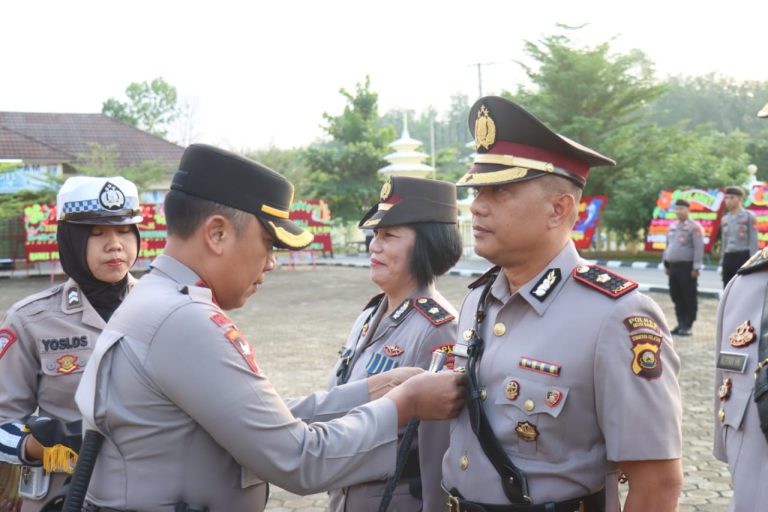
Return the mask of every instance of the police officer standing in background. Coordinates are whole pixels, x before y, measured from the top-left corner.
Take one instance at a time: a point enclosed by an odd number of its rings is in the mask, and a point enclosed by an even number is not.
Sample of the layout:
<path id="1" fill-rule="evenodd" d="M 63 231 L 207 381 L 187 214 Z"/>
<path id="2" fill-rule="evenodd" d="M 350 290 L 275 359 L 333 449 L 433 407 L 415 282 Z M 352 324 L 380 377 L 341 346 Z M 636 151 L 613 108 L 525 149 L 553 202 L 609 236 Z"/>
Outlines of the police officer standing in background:
<path id="1" fill-rule="evenodd" d="M 753 213 L 743 208 L 744 191 L 740 186 L 726 187 L 724 200 L 727 210 L 721 220 L 722 246 L 722 279 L 724 288 L 735 274 L 738 269 L 758 250 L 758 237 L 757 220 Z"/>
<path id="2" fill-rule="evenodd" d="M 697 296 L 697 282 L 702 264 L 703 254 L 703 231 L 700 225 L 689 217 L 690 213 L 690 203 L 684 199 L 677 199 L 675 203 L 675 211 L 678 221 L 670 226 L 667 235 L 666 245 L 663 255 L 663 263 L 665 272 L 668 276 L 670 295 L 675 307 L 677 325 L 670 333 L 682 336 L 689 336 L 694 322 L 696 320 L 698 303 Z"/>
<path id="3" fill-rule="evenodd" d="M 768 475 L 768 339 L 765 335 L 768 330 L 768 249 L 764 248 L 753 255 L 726 287 L 719 306 L 717 319 L 716 374 L 714 395 L 715 415 L 714 456 L 728 465 L 732 480 L 733 493 L 728 512 L 751 512 L 765 509 L 768 498 L 768 487 L 764 484 Z M 768 117 L 768 104 L 757 116 Z"/>
<path id="4" fill-rule="evenodd" d="M 273 246 L 294 250 L 306 247 L 314 237 L 288 219 L 294 188 L 283 176 L 249 159 L 206 145 L 197 144 L 187 147 L 164 203 L 168 235 L 165 252 L 153 262 L 151 272 L 141 279 L 99 339 L 76 396 L 86 427 L 105 436 L 88 491 L 88 510 L 248 512 L 264 510 L 268 481 L 301 495 L 384 478 L 394 471 L 398 428 L 412 419 L 443 419 L 455 415 L 464 402 L 461 375 L 425 373 L 422 369 L 400 368 L 286 404 L 259 368 L 252 345 L 224 311 L 242 307 L 264 282 L 265 274 L 275 268 Z M 419 374 L 370 403 L 355 407 L 381 395 L 400 377 Z M 302 421 L 338 417 L 350 411 L 341 419 L 309 424 Z"/>
<path id="5" fill-rule="evenodd" d="M 476 252 L 497 266 L 470 286 L 459 316 L 459 338 L 454 348 L 455 366 L 468 374 L 470 391 L 467 407 L 451 425 L 450 444 L 443 461 L 443 481 L 451 511 L 528 512 L 617 512 L 619 508 L 617 474 L 621 470 L 630 482 L 625 512 L 675 512 L 682 483 L 681 399 L 677 378 L 679 363 L 662 312 L 654 302 L 636 290 L 637 284 L 580 258 L 569 236 L 590 167 L 615 163 L 611 160 L 552 131 L 517 104 L 499 97 L 483 97 L 471 108 L 469 121 L 477 151 L 473 166 L 457 185 L 475 187 L 478 193 L 471 206 Z"/>
<path id="6" fill-rule="evenodd" d="M 81 418 L 74 401 L 75 391 L 101 331 L 135 282 L 129 271 L 137 258 L 140 246 L 138 225 L 142 220 L 137 187 L 122 177 L 71 177 L 63 184 L 57 196 L 57 237 L 61 266 L 67 276 L 67 281 L 19 301 L 11 307 L 0 327 L 0 460 L 23 465 L 19 493 L 23 497 L 22 512 L 38 511 L 62 486 L 71 467 L 54 464 L 57 455 L 66 462 L 68 453 L 64 446 L 43 446 L 24 426 L 30 416 L 36 414 L 69 423 Z"/>

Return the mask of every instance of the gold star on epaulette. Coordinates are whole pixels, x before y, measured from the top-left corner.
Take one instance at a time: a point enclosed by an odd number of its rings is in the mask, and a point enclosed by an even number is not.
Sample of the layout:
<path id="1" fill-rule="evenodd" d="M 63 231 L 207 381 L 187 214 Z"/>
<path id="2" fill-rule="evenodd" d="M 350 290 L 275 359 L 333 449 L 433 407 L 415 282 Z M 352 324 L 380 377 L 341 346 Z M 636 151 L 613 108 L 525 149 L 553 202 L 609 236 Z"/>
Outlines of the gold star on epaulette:
<path id="1" fill-rule="evenodd" d="M 575 281 L 582 283 L 613 298 L 617 298 L 622 296 L 637 288 L 638 283 L 627 279 L 600 266 L 596 265 L 580 265 L 574 269 L 572 274 Z"/>
<path id="2" fill-rule="evenodd" d="M 433 325 L 438 326 L 451 321 L 455 318 L 452 314 L 445 309 L 433 299 L 428 297 L 420 297 L 414 300 L 415 309 L 430 321 Z"/>

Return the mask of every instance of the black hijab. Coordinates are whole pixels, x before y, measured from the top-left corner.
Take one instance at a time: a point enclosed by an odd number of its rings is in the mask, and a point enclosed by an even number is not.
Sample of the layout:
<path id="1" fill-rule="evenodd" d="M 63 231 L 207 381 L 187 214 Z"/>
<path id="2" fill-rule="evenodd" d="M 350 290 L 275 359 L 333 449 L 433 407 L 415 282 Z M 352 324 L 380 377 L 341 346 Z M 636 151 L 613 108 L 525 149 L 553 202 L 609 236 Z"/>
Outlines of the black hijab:
<path id="1" fill-rule="evenodd" d="M 120 304 L 127 292 L 128 282 L 128 274 L 116 284 L 107 283 L 97 279 L 92 273 L 87 264 L 87 244 L 93 225 L 60 221 L 57 227 L 57 238 L 61 265 L 65 273 L 78 284 L 90 303 L 103 319 L 107 321 Z M 136 235 L 137 245 L 140 250 L 140 238 L 137 226 L 132 224 Z"/>

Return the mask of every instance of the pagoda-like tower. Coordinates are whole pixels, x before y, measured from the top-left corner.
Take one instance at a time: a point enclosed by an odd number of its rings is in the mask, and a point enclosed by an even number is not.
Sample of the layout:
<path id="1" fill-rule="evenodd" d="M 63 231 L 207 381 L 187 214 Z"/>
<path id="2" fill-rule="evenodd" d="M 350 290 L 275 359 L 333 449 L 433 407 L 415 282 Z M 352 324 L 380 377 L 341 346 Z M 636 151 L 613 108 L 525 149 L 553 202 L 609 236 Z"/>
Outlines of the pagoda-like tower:
<path id="1" fill-rule="evenodd" d="M 434 173 L 434 168 L 422 162 L 427 158 L 427 154 L 417 150 L 422 144 L 419 140 L 411 138 L 408 130 L 407 113 L 403 114 L 403 131 L 401 137 L 388 145 L 395 151 L 383 157 L 390 163 L 377 171 L 384 176 L 405 176 L 421 178 L 425 178 Z"/>

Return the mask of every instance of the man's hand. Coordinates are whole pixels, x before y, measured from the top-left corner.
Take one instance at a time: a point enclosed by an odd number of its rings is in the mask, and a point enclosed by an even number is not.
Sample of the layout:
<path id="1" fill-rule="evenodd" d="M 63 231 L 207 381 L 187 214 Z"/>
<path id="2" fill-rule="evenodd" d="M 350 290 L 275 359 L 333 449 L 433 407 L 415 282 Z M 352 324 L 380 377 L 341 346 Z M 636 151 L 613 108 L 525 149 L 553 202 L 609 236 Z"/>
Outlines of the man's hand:
<path id="1" fill-rule="evenodd" d="M 380 398 L 390 391 L 410 378 L 425 372 L 423 369 L 416 367 L 399 367 L 389 371 L 371 376 L 367 379 L 369 399 L 374 400 Z"/>
<path id="2" fill-rule="evenodd" d="M 691 277 L 695 279 L 699 277 L 700 273 L 701 272 L 697 269 L 693 269 L 691 272 Z"/>
<path id="3" fill-rule="evenodd" d="M 413 419 L 424 420 L 441 420 L 453 418 L 460 412 L 464 405 L 466 377 L 463 373 L 447 372 L 436 373 L 438 374 L 424 373 L 411 378 L 389 392 L 385 396 L 394 401 L 398 412 L 398 425 L 403 426 Z"/>

